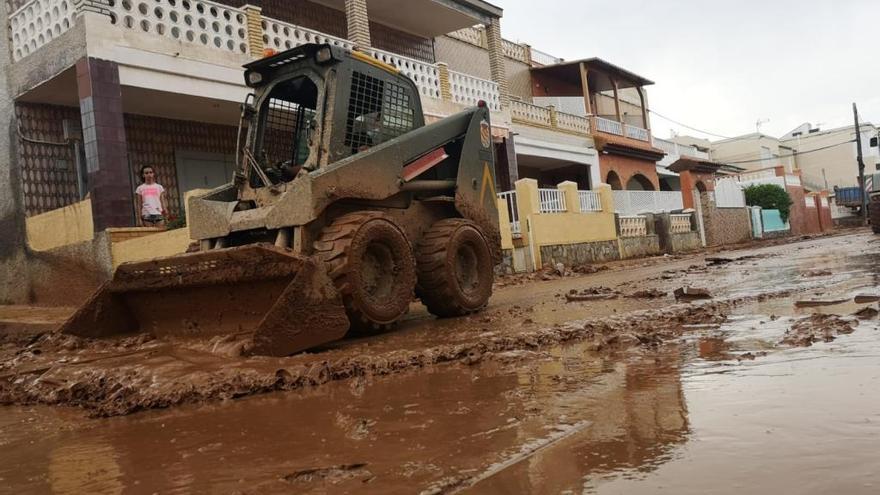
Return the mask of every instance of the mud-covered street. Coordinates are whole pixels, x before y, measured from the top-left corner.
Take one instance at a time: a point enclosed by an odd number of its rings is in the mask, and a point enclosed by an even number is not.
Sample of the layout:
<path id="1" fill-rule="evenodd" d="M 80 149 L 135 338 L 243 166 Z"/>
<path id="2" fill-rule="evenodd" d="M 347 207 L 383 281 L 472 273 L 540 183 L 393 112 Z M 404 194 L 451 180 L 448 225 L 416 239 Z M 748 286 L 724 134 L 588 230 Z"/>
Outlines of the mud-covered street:
<path id="1" fill-rule="evenodd" d="M 239 357 L 220 339 L 199 346 L 142 336 L 95 342 L 50 332 L 70 311 L 66 308 L 1 307 L 0 317 L 0 486 L 14 493 L 748 493 L 876 493 L 880 488 L 880 324 L 877 314 L 880 291 L 880 237 L 863 231 L 741 250 L 611 264 L 592 273 L 562 270 L 499 280 L 488 310 L 470 317 L 437 321 L 415 303 L 403 324 L 388 334 L 342 341 L 289 358 Z M 708 297 L 676 300 L 673 291 L 684 286 L 708 290 Z"/>

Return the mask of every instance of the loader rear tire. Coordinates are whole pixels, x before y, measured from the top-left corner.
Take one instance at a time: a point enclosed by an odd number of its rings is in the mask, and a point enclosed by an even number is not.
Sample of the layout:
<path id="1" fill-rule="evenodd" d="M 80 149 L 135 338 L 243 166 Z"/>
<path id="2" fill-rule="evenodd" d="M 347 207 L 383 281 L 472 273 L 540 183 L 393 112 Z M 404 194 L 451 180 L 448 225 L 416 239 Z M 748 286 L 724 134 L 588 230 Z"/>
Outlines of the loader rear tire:
<path id="1" fill-rule="evenodd" d="M 346 214 L 338 218 L 323 230 L 315 245 L 315 252 L 327 265 L 329 275 L 342 298 L 353 330 L 359 332 L 374 332 L 387 329 L 408 311 L 409 306 L 414 297 L 416 274 L 412 248 L 403 231 L 395 222 L 382 213 L 366 211 Z"/>
<path id="2" fill-rule="evenodd" d="M 429 312 L 439 317 L 454 317 L 476 312 L 483 309 L 491 296 L 494 277 L 492 257 L 487 241 L 477 226 L 469 220 L 455 218 L 438 221 L 426 232 L 418 245 L 416 256 L 418 275 L 418 283 L 417 292 Z"/>

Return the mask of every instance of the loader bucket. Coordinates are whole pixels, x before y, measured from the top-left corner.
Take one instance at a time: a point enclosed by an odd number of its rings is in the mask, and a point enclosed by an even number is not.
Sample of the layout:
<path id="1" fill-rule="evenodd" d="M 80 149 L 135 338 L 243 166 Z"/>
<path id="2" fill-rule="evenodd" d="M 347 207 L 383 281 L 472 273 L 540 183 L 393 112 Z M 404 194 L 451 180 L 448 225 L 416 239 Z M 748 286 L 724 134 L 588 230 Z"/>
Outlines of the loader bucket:
<path id="1" fill-rule="evenodd" d="M 179 339 L 208 339 L 224 335 L 226 341 L 240 342 L 242 353 L 281 356 L 287 355 L 344 337 L 349 325 L 341 299 L 328 276 L 323 263 L 315 259 L 295 255 L 285 249 L 266 244 L 245 246 L 187 254 L 143 262 L 127 263 L 119 266 L 112 280 L 104 284 L 61 328 L 62 333 L 95 338 L 135 332 L 149 332 L 158 338 Z"/>

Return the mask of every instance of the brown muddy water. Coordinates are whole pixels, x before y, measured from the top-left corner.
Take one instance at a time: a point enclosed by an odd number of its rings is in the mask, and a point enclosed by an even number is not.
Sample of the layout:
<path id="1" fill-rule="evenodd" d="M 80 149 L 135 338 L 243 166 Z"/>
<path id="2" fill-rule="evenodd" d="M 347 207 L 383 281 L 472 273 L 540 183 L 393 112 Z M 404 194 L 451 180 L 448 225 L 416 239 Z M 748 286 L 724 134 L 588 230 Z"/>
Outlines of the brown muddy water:
<path id="1" fill-rule="evenodd" d="M 538 307 L 529 313 L 538 326 L 564 315 L 625 312 L 633 301 L 541 304 L 586 281 L 627 289 L 680 285 L 683 279 L 731 297 L 771 289 L 792 289 L 791 294 L 738 305 L 723 320 L 692 323 L 663 343 L 597 353 L 591 341 L 497 352 L 491 358 L 412 368 L 386 376 L 360 376 L 299 390 L 94 419 L 78 408 L 40 405 L 0 407 L 0 490 L 12 493 L 586 493 L 880 493 L 880 324 L 876 316 L 858 320 L 850 314 L 878 304 L 854 304 L 854 295 L 880 292 L 880 242 L 861 234 L 725 255 L 769 254 L 773 256 L 735 262 L 713 271 L 697 269 L 665 279 L 646 269 L 520 286 L 498 292 L 500 304 L 524 306 L 523 297 Z M 344 342 L 327 352 L 377 353 L 397 343 L 425 340 L 432 324 L 415 322 L 399 333 L 374 341 Z M 497 310 L 489 320 L 478 323 L 495 332 L 511 331 L 508 309 Z M 452 341 L 477 338 L 445 321 Z M 849 302 L 825 306 L 795 307 L 803 299 Z M 642 304 L 671 304 L 668 298 Z M 803 331 L 814 337 L 805 346 Z"/>

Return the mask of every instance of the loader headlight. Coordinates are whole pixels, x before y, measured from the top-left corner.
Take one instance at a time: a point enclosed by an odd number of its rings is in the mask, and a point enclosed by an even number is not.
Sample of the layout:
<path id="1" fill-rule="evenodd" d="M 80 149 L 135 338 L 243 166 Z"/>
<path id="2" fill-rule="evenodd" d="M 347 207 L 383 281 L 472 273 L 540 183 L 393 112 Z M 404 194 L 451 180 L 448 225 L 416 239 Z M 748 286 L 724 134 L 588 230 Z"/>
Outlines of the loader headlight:
<path id="1" fill-rule="evenodd" d="M 253 71 L 249 71 L 246 76 L 247 84 L 252 87 L 256 86 L 263 82 L 263 75 L 259 72 Z"/>
<path id="2" fill-rule="evenodd" d="M 328 62 L 333 59 L 331 50 L 329 46 L 325 46 L 318 50 L 315 55 L 315 59 L 317 63 L 322 64 Z"/>

